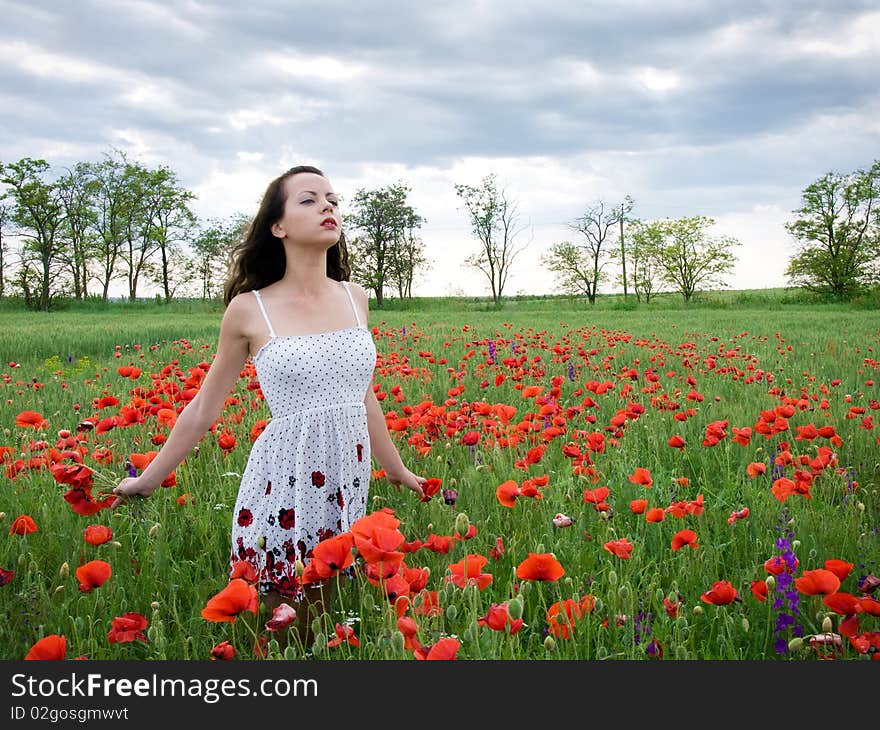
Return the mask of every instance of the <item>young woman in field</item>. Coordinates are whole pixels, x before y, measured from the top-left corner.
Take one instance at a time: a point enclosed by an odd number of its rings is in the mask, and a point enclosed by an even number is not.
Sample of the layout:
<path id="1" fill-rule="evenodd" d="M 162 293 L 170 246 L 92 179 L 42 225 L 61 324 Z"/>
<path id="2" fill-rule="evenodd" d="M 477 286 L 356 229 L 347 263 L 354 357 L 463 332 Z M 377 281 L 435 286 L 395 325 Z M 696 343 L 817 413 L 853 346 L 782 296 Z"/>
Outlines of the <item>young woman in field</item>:
<path id="1" fill-rule="evenodd" d="M 365 515 L 373 455 L 397 489 L 404 485 L 422 498 L 425 479 L 405 467 L 388 433 L 384 416 L 371 386 L 377 351 L 367 326 L 368 298 L 364 288 L 348 281 L 350 272 L 336 194 L 324 174 L 315 167 L 294 167 L 270 183 L 247 236 L 238 249 L 225 288 L 225 306 L 215 358 L 197 395 L 183 410 L 158 455 L 139 476 L 124 479 L 112 490 L 118 495 L 114 507 L 133 496 L 149 496 L 182 461 L 215 422 L 248 357 L 252 357 L 258 378 L 273 418 L 254 443 L 242 479 L 233 516 L 230 564 L 246 560 L 256 571 L 259 592 L 270 613 L 283 601 L 297 609 L 301 639 L 305 639 L 313 614 L 322 612 L 327 598 L 319 588 L 302 588 L 294 564 L 307 561 L 314 546 L 321 540 L 348 530 L 353 522 Z"/>

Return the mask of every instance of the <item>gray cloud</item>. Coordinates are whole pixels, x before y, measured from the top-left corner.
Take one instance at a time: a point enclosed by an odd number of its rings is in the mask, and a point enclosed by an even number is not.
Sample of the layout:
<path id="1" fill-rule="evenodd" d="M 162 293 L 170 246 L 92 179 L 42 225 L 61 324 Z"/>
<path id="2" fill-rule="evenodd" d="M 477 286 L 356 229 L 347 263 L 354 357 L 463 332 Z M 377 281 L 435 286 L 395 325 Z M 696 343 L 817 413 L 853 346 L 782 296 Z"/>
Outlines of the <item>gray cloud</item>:
<path id="1" fill-rule="evenodd" d="M 575 161 L 598 180 L 592 192 L 631 192 L 654 215 L 684 215 L 690 207 L 724 214 L 767 203 L 789 208 L 804 186 L 827 169 L 850 169 L 871 163 L 878 147 L 876 68 L 880 59 L 880 13 L 873 2 L 722 2 L 468 2 L 414 4 L 406 1 L 347 3 L 89 0 L 22 3 L 0 0 L 0 160 L 52 155 L 52 164 L 65 165 L 117 145 L 176 168 L 185 184 L 211 191 L 210 178 L 219 169 L 233 175 L 247 159 L 271 178 L 292 155 L 352 180 L 372 168 L 457 170 L 464 160 L 549 159 L 569 168 Z M 224 207 L 221 200 L 202 200 L 213 212 Z M 250 189 L 227 205 L 255 197 Z"/>

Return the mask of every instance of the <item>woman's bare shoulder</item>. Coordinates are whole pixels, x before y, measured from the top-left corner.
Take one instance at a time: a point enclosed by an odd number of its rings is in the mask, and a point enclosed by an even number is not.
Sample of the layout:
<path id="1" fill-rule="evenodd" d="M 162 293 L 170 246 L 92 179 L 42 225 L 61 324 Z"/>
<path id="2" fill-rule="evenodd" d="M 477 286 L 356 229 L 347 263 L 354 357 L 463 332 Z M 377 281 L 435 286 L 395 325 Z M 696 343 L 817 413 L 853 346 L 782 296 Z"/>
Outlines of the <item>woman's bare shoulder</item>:
<path id="1" fill-rule="evenodd" d="M 223 325 L 247 335 L 248 329 L 248 325 L 252 322 L 258 304 L 252 291 L 242 292 L 231 299 L 225 310 L 223 317 Z"/>

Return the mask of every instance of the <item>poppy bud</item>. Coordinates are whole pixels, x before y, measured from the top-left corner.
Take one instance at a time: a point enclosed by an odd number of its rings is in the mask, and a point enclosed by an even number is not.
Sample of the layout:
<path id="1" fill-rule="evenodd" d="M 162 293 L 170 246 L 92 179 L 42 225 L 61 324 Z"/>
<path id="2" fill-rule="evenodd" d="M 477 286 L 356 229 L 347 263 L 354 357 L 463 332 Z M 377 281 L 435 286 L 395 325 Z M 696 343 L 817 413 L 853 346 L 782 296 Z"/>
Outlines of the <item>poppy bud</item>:
<path id="1" fill-rule="evenodd" d="M 314 634 L 314 640 L 312 645 L 312 649 L 313 653 L 317 653 L 327 648 L 327 639 L 324 633 L 319 632 Z"/>
<path id="2" fill-rule="evenodd" d="M 69 565 L 66 561 L 59 567 L 59 577 L 62 579 L 66 579 L 69 575 Z"/>
<path id="3" fill-rule="evenodd" d="M 460 513 L 456 516 L 455 523 L 455 531 L 458 535 L 463 537 L 467 532 L 470 526 L 469 517 L 464 513 Z"/>
<path id="4" fill-rule="evenodd" d="M 375 607 L 375 601 L 371 593 L 365 593 L 362 600 L 365 610 L 369 612 L 373 611 Z"/>
<path id="5" fill-rule="evenodd" d="M 160 523 L 155 523 L 151 528 L 149 532 L 149 537 L 154 539 L 157 535 L 161 527 Z"/>
<path id="6" fill-rule="evenodd" d="M 750 624 L 747 618 L 743 617 L 742 621 L 742 625 L 743 631 L 747 633 L 750 629 Z"/>
<path id="7" fill-rule="evenodd" d="M 453 621 L 457 618 L 457 614 L 458 612 L 457 607 L 453 604 L 454 605 L 449 605 L 446 609 L 445 613 L 448 620 Z"/>
<path id="8" fill-rule="evenodd" d="M 266 539 L 265 536 L 259 536 L 257 540 L 257 545 L 260 550 L 265 550 L 266 543 Z"/>
<path id="9" fill-rule="evenodd" d="M 788 646 L 789 651 L 796 652 L 800 650 L 803 646 L 804 642 L 801 637 L 795 637 L 789 641 Z"/>
<path id="10" fill-rule="evenodd" d="M 796 539 L 792 542 L 792 548 L 794 549 L 798 549 L 801 545 L 801 541 Z"/>
<path id="11" fill-rule="evenodd" d="M 59 596 L 63 594 L 66 588 L 62 585 L 58 585 L 55 589 L 53 593 L 53 597 L 55 596 Z"/>
<path id="12" fill-rule="evenodd" d="M 765 584 L 769 590 L 774 590 L 776 585 L 776 581 L 775 577 L 771 574 L 765 578 Z"/>
<path id="13" fill-rule="evenodd" d="M 605 660 L 608 656 L 608 649 L 604 646 L 599 646 L 596 653 L 596 658 L 600 660 Z"/>
<path id="14" fill-rule="evenodd" d="M 122 547 L 121 543 L 117 541 L 113 541 L 108 544 L 117 549 L 118 549 Z"/>
<path id="15" fill-rule="evenodd" d="M 6 517 L 6 513 L 4 512 L 0 512 L 0 522 L 4 521 Z"/>
<path id="16" fill-rule="evenodd" d="M 508 606 L 508 614 L 511 619 L 515 621 L 522 617 L 523 611 L 523 602 L 520 596 L 509 601 Z"/>
<path id="17" fill-rule="evenodd" d="M 616 585 L 618 580 L 618 576 L 614 570 L 610 570 L 607 577 L 609 585 Z"/>
<path id="18" fill-rule="evenodd" d="M 833 629 L 833 624 L 832 620 L 830 616 L 825 616 L 822 622 L 822 633 L 831 633 Z"/>
<path id="19" fill-rule="evenodd" d="M 18 560 L 18 565 L 23 568 L 27 559 L 27 553 L 23 553 L 19 555 Z"/>
<path id="20" fill-rule="evenodd" d="M 391 636 L 390 640 L 391 648 L 395 653 L 399 653 L 403 652 L 405 645 L 405 639 L 401 631 L 394 631 Z"/>
<path id="21" fill-rule="evenodd" d="M 619 586 L 618 590 L 618 594 L 620 598 L 624 600 L 628 600 L 631 596 L 631 589 L 629 583 L 624 583 Z"/>
<path id="22" fill-rule="evenodd" d="M 431 531 L 435 528 L 434 527 L 433 523 L 428 523 L 426 530 Z"/>
<path id="23" fill-rule="evenodd" d="M 857 508 L 860 512 L 864 512 L 865 511 L 865 507 L 864 503 L 860 502 L 858 503 L 857 504 Z"/>
<path id="24" fill-rule="evenodd" d="M 284 660 L 292 660 L 296 659 L 296 650 L 294 646 L 288 645 L 284 651 Z"/>
<path id="25" fill-rule="evenodd" d="M 545 650 L 549 652 L 555 650 L 556 646 L 556 642 L 552 636 L 548 635 L 544 641 L 544 646 Z"/>
<path id="26" fill-rule="evenodd" d="M 537 544 L 535 553 L 543 553 L 545 552 L 545 548 L 542 542 Z"/>
<path id="27" fill-rule="evenodd" d="M 702 606 L 696 605 L 693 609 L 693 614 L 695 615 L 699 615 L 703 614 L 703 610 Z"/>

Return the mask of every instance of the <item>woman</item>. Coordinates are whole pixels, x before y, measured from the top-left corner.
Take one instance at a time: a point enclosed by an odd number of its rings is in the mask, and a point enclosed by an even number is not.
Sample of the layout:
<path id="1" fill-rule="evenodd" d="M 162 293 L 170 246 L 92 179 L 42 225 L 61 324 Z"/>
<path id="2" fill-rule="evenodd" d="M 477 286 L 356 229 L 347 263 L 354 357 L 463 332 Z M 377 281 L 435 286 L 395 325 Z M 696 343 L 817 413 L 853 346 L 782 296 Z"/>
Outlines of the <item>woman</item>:
<path id="1" fill-rule="evenodd" d="M 353 522 L 365 514 L 372 455 L 398 490 L 404 485 L 422 498 L 425 478 L 414 474 L 403 463 L 389 435 L 383 413 L 371 385 L 377 352 L 367 325 L 368 298 L 363 288 L 348 281 L 350 273 L 336 194 L 320 169 L 299 165 L 270 182 L 246 239 L 238 247 L 225 290 L 225 309 L 214 361 L 196 396 L 181 413 L 160 452 L 139 476 L 123 479 L 113 491 L 118 495 L 114 507 L 130 496 L 149 496 L 189 453 L 216 420 L 248 357 L 253 357 L 258 378 L 273 417 L 253 445 L 242 479 L 233 516 L 231 565 L 244 560 L 254 567 L 261 596 L 270 612 L 282 602 L 323 610 L 319 589 L 302 587 L 295 568 L 297 561 L 306 562 L 318 541 L 348 530 Z M 300 610 L 300 635 L 308 631 L 308 611 Z"/>

